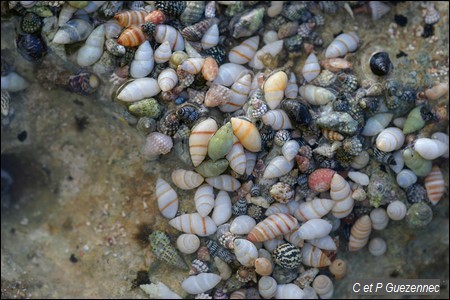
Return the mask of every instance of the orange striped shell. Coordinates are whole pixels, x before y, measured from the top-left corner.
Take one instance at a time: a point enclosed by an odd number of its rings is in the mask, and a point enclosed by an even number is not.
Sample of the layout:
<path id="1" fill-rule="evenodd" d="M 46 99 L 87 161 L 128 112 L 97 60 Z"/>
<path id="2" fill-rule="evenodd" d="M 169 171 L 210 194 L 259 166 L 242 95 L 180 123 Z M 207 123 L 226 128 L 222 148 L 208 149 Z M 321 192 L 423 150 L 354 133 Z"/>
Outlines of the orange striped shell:
<path id="1" fill-rule="evenodd" d="M 118 39 L 118 44 L 122 45 L 126 47 L 135 47 L 140 45 L 146 40 L 146 36 L 145 35 L 139 27 L 132 26 L 124 30 L 121 34 Z"/>
<path id="2" fill-rule="evenodd" d="M 252 152 L 257 152 L 261 150 L 261 138 L 260 134 L 258 130 L 254 124 L 248 121 L 241 119 L 233 117 L 231 120 L 232 127 L 234 135 L 237 137 L 244 148 Z"/>
<path id="3" fill-rule="evenodd" d="M 145 22 L 150 22 L 156 25 L 159 24 L 163 23 L 166 21 L 166 17 L 164 13 L 162 11 L 158 10 L 154 10 L 147 15 L 145 17 Z"/>
<path id="4" fill-rule="evenodd" d="M 122 27 L 137 26 L 139 26 L 145 23 L 145 18 L 148 12 L 144 11 L 124 11 L 126 12 L 121 12 L 116 14 L 114 17 L 117 21 Z"/>
<path id="5" fill-rule="evenodd" d="M 344 138 L 344 136 L 338 132 L 323 128 L 322 131 L 322 132 L 326 139 L 333 141 L 342 141 Z"/>
<path id="6" fill-rule="evenodd" d="M 207 152 L 207 148 L 209 141 L 214 134 L 218 128 L 216 121 L 212 118 L 208 118 L 194 126 L 194 127 L 189 138 L 189 149 L 193 165 L 196 167 L 205 159 Z"/>
<path id="7" fill-rule="evenodd" d="M 427 192 L 428 197 L 430 201 L 433 205 L 435 205 L 439 202 L 443 195 L 445 190 L 445 184 L 444 180 L 443 175 L 440 169 L 436 164 L 432 169 L 430 173 L 426 176 L 424 184 Z"/>
<path id="8" fill-rule="evenodd" d="M 252 242 L 262 242 L 267 241 L 273 239 L 278 236 L 286 234 L 290 232 L 296 228 L 298 223 L 297 219 L 288 214 L 282 213 L 276 213 L 271 215 L 256 225 L 250 232 L 247 237 L 248 240 Z"/>

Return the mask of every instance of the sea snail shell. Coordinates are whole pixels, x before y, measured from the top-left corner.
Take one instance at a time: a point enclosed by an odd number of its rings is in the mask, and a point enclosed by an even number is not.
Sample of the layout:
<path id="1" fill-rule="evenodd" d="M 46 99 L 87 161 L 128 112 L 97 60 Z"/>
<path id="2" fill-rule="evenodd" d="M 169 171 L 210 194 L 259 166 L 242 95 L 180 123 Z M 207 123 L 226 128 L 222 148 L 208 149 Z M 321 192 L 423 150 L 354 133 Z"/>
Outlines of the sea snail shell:
<path id="1" fill-rule="evenodd" d="M 376 147 L 380 150 L 386 152 L 392 152 L 392 151 L 400 149 L 403 144 L 405 140 L 405 136 L 401 130 L 395 127 L 390 127 L 385 129 L 377 136 L 376 143 Z"/>
<path id="2" fill-rule="evenodd" d="M 83 67 L 89 66 L 93 64 L 100 59 L 103 53 L 103 47 L 105 40 L 104 34 L 105 30 L 103 25 L 100 25 L 92 31 L 85 43 L 84 46 L 79 49 L 77 57 L 77 64 Z"/>
<path id="3" fill-rule="evenodd" d="M 232 206 L 231 199 L 227 192 L 225 191 L 219 191 L 219 192 L 216 197 L 214 205 L 214 209 L 211 217 L 217 226 L 221 225 L 229 220 L 232 214 Z"/>
<path id="4" fill-rule="evenodd" d="M 318 296 L 322 299 L 329 299 L 332 297 L 334 290 L 333 284 L 331 280 L 328 276 L 324 275 L 318 275 L 314 280 L 312 286 L 316 292 Z"/>
<path id="5" fill-rule="evenodd" d="M 414 143 L 414 150 L 418 152 L 422 157 L 428 160 L 433 160 L 441 156 L 447 152 L 448 150 L 448 145 L 440 141 L 435 139 L 423 138 L 418 138 Z"/>
<path id="6" fill-rule="evenodd" d="M 222 279 L 219 275 L 211 273 L 201 273 L 199 274 L 190 276 L 181 283 L 182 288 L 189 294 L 198 294 L 203 293 L 215 287 Z"/>
<path id="7" fill-rule="evenodd" d="M 359 45 L 360 39 L 353 31 L 349 33 L 343 33 L 336 37 L 328 47 L 325 54 L 326 58 L 333 58 L 343 56 L 349 52 L 355 51 Z"/>
<path id="8" fill-rule="evenodd" d="M 349 251 L 356 251 L 361 249 L 367 244 L 372 227 L 372 225 L 370 217 L 366 215 L 364 215 L 358 219 L 352 227 L 351 229 L 351 233 L 349 243 Z"/>
<path id="9" fill-rule="evenodd" d="M 269 276 L 264 276 L 262 277 L 261 277 L 258 283 L 258 290 L 261 296 L 265 299 L 269 299 L 274 297 L 276 293 L 277 289 L 277 283 L 275 279 Z"/>
<path id="10" fill-rule="evenodd" d="M 370 243 L 369 241 L 368 249 L 370 253 L 374 256 L 379 256 L 383 255 L 386 251 L 387 247 L 386 241 L 383 239 L 379 237 L 378 237 L 371 239 Z"/>
<path id="11" fill-rule="evenodd" d="M 208 216 L 203 218 L 200 214 L 196 213 L 190 214 L 185 214 L 175 218 L 169 221 L 169 224 L 178 230 L 186 233 L 190 233 L 195 234 L 202 237 L 212 235 L 217 229 L 217 227 L 213 220 Z"/>
<path id="12" fill-rule="evenodd" d="M 164 217 L 169 219 L 175 217 L 176 213 L 177 213 L 179 201 L 176 193 L 166 181 L 160 178 L 158 178 L 156 186 L 156 196 L 158 204 L 159 209 Z"/>
<path id="13" fill-rule="evenodd" d="M 378 230 L 382 230 L 386 228 L 389 222 L 389 218 L 384 208 L 377 208 L 372 210 L 370 214 L 370 218 L 372 222 L 372 225 L 373 229 Z"/>
<path id="14" fill-rule="evenodd" d="M 403 202 L 396 200 L 398 201 L 391 202 L 388 206 L 386 212 L 390 219 L 397 221 L 401 220 L 406 216 L 407 210 L 406 206 Z"/>
<path id="15" fill-rule="evenodd" d="M 198 188 L 194 196 L 195 204 L 197 211 L 200 215 L 200 216 L 205 217 L 211 212 L 214 206 L 214 200 L 213 187 L 208 184 L 204 184 Z"/>
<path id="16" fill-rule="evenodd" d="M 282 213 L 277 213 L 272 215 L 271 215 L 256 225 L 248 235 L 247 238 L 249 241 L 256 242 L 262 242 L 273 239 L 277 236 L 283 235 L 290 232 L 295 229 L 298 223 L 296 219 L 288 214 Z"/>
<path id="17" fill-rule="evenodd" d="M 196 252 L 200 245 L 200 239 L 194 234 L 181 234 L 177 239 L 177 247 L 182 253 L 187 254 L 191 254 L 195 252 Z"/>
<path id="18" fill-rule="evenodd" d="M 131 77 L 136 78 L 142 78 L 147 76 L 153 70 L 154 64 L 154 55 L 153 50 L 149 42 L 146 41 L 140 45 L 136 51 L 134 59 L 131 63 L 130 68 L 130 73 Z"/>
<path id="19" fill-rule="evenodd" d="M 258 251 L 255 245 L 250 241 L 243 239 L 236 239 L 234 242 L 234 250 L 236 257 L 237 260 L 244 266 L 249 266 L 249 267 L 253 266 L 255 261 L 258 257 Z"/>

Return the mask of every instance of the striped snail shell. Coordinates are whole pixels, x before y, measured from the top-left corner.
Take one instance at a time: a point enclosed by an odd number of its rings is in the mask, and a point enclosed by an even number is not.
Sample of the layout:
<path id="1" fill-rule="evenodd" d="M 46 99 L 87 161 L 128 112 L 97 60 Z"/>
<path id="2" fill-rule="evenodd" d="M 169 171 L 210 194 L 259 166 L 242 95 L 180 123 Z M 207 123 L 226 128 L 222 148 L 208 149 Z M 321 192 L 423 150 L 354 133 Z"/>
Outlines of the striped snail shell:
<path id="1" fill-rule="evenodd" d="M 311 85 L 307 84 L 309 85 L 302 86 L 299 88 L 299 92 L 302 97 L 309 103 L 313 105 L 324 105 L 335 100 L 337 98 L 336 97 L 333 93 L 328 90 L 324 88 Z"/>
<path id="2" fill-rule="evenodd" d="M 327 199 L 320 199 L 316 198 L 308 202 L 304 202 L 300 204 L 295 212 L 295 217 L 300 221 L 304 222 L 308 220 L 315 219 L 319 219 L 329 213 L 335 204 L 335 201 Z"/>
<path id="3" fill-rule="evenodd" d="M 246 162 L 246 168 L 245 173 L 246 175 L 250 175 L 253 171 L 254 168 L 256 164 L 256 153 L 249 151 L 245 150 Z"/>
<path id="4" fill-rule="evenodd" d="M 202 69 L 205 59 L 203 58 L 189 58 L 183 62 L 181 66 L 181 68 L 191 74 L 195 75 L 199 73 Z"/>
<path id="5" fill-rule="evenodd" d="M 145 284 L 141 284 L 139 287 L 146 293 L 149 295 L 150 299 L 182 299 L 182 297 L 177 294 L 164 284 L 160 282 L 156 282 L 156 283 Z"/>
<path id="6" fill-rule="evenodd" d="M 133 25 L 138 26 L 142 25 L 145 21 L 145 16 L 146 18 L 147 12 L 145 11 L 126 11 L 118 13 L 114 16 L 114 18 L 122 27 L 129 27 Z"/>
<path id="7" fill-rule="evenodd" d="M 267 54 L 269 54 L 273 57 L 277 56 L 281 51 L 283 47 L 283 40 L 278 40 L 273 42 L 266 45 L 259 50 L 258 50 L 249 63 L 249 66 L 255 69 L 259 70 L 264 68 L 264 65 L 260 58 Z"/>
<path id="8" fill-rule="evenodd" d="M 199 186 L 203 183 L 204 179 L 203 177 L 195 172 L 182 169 L 178 169 L 173 171 L 171 177 L 174 184 L 179 188 L 184 190 L 188 190 L 193 189 Z"/>
<path id="9" fill-rule="evenodd" d="M 403 150 L 403 157 L 405 165 L 410 169 L 418 176 L 425 176 L 429 174 L 432 168 L 432 162 L 429 160 L 424 159 L 418 152 L 414 151 L 410 148 L 406 148 L 408 149 Z"/>
<path id="10" fill-rule="evenodd" d="M 229 162 L 229 164 L 232 170 L 234 170 L 237 174 L 242 175 L 245 173 L 247 161 L 246 162 L 246 157 L 244 149 L 242 145 L 240 144 L 238 139 L 234 136 L 233 137 L 233 145 L 230 151 L 226 156 L 226 158 Z"/>
<path id="11" fill-rule="evenodd" d="M 385 240 L 379 237 L 374 237 L 376 238 L 371 239 L 368 245 L 368 249 L 371 254 L 376 257 L 383 255 L 386 251 L 387 249 L 387 245 Z"/>
<path id="12" fill-rule="evenodd" d="M 334 278 L 338 280 L 344 278 L 347 272 L 347 265 L 345 261 L 341 259 L 335 259 L 331 265 L 329 266 L 329 270 L 334 276 Z"/>
<path id="13" fill-rule="evenodd" d="M 263 177 L 269 179 L 283 176 L 290 172 L 293 169 L 294 165 L 294 160 L 292 160 L 288 161 L 284 156 L 278 156 L 273 159 L 270 162 L 267 166 L 264 172 Z"/>
<path id="14" fill-rule="evenodd" d="M 230 175 L 218 175 L 220 176 L 206 178 L 205 181 L 212 186 L 217 189 L 226 191 L 230 192 L 235 191 L 239 189 L 241 185 L 239 181 L 235 178 Z"/>
<path id="15" fill-rule="evenodd" d="M 219 191 L 216 197 L 214 204 L 214 209 L 211 217 L 217 226 L 221 225 L 228 221 L 230 218 L 232 214 L 232 206 L 231 199 L 227 192 L 225 191 Z"/>
<path id="16" fill-rule="evenodd" d="M 251 74 L 246 74 L 233 83 L 231 87 L 231 100 L 218 108 L 223 112 L 231 112 L 235 111 L 239 109 L 244 105 L 247 100 L 248 96 L 250 92 L 250 87 L 252 79 Z"/>
<path id="17" fill-rule="evenodd" d="M 272 253 L 277 247 L 285 243 L 283 239 L 284 238 L 273 238 L 275 239 L 268 240 L 263 242 L 264 248 Z"/>
<path id="18" fill-rule="evenodd" d="M 211 218 L 207 216 L 202 218 L 201 215 L 197 213 L 193 213 L 191 214 L 184 214 L 169 221 L 170 225 L 180 231 L 187 233 L 195 234 L 202 237 L 208 236 L 212 234 L 217 230 L 217 226 Z"/>
<path id="19" fill-rule="evenodd" d="M 229 87 L 230 86 L 238 79 L 247 74 L 251 73 L 251 71 L 241 65 L 233 63 L 225 63 L 219 67 L 219 73 L 217 77 L 213 82 L 214 83 Z"/>
<path id="20" fill-rule="evenodd" d="M 297 98 L 298 94 L 298 90 L 299 88 L 298 86 L 296 77 L 294 73 L 292 71 L 290 74 L 289 80 L 286 87 L 285 92 L 285 97 L 289 99 L 293 99 Z"/>
<path id="21" fill-rule="evenodd" d="M 258 284 L 258 290 L 261 296 L 265 299 L 270 299 L 274 297 L 277 291 L 277 287 L 278 285 L 276 281 L 273 277 L 267 276 L 262 276 L 259 281 Z"/>
<path id="22" fill-rule="evenodd" d="M 64 3 L 62 7 L 58 17 L 58 26 L 60 27 L 67 23 L 72 17 L 73 15 L 77 10 L 77 8 L 73 7 L 67 3 Z"/>
<path id="23" fill-rule="evenodd" d="M 242 235 L 247 234 L 252 230 L 255 225 L 256 227 L 256 221 L 251 217 L 247 215 L 242 215 L 237 217 L 232 221 L 232 222 L 230 226 L 230 232 L 231 232 L 237 235 Z"/>
<path id="24" fill-rule="evenodd" d="M 370 157 L 367 151 L 363 150 L 359 155 L 355 156 L 351 164 L 351 167 L 358 170 L 364 168 L 369 163 L 370 159 Z"/>
<path id="25" fill-rule="evenodd" d="M 213 187 L 208 184 L 202 184 L 196 191 L 194 197 L 195 204 L 197 211 L 198 212 L 200 216 L 205 217 L 211 212 L 214 206 L 214 198 Z"/>
<path id="26" fill-rule="evenodd" d="M 53 43 L 60 44 L 70 44 L 85 40 L 93 30 L 93 26 L 88 22 L 82 19 L 72 19 L 66 23 L 58 30 L 53 39 Z"/>
<path id="27" fill-rule="evenodd" d="M 274 130 L 287 129 L 292 129 L 293 127 L 289 118 L 285 111 L 280 109 L 274 109 L 276 110 L 271 110 L 262 116 L 262 120 L 265 125 L 271 126 Z"/>
<path id="28" fill-rule="evenodd" d="M 200 246 L 200 239 L 194 234 L 181 234 L 177 239 L 177 247 L 182 253 L 187 254 L 191 254 L 197 251 L 197 250 Z"/>
<path id="29" fill-rule="evenodd" d="M 231 120 L 232 127 L 234 135 L 236 136 L 244 148 L 252 152 L 257 152 L 261 150 L 261 138 L 260 134 L 258 130 L 254 124 L 246 120 L 238 118 L 233 117 Z"/>
<path id="30" fill-rule="evenodd" d="M 17 92 L 23 90 L 28 87 L 29 83 L 21 76 L 14 72 L 11 72 L 5 76 L 1 76 L 1 89 L 10 92 Z"/>
<path id="31" fill-rule="evenodd" d="M 442 157 L 447 158 L 449 157 L 449 136 L 446 134 L 442 132 L 436 132 L 431 135 L 431 139 L 438 140 L 446 145 L 447 145 L 447 150 L 442 156 Z"/>
<path id="32" fill-rule="evenodd" d="M 322 299 L 329 299 L 332 297 L 334 290 L 333 284 L 331 280 L 328 276 L 324 275 L 318 275 L 314 280 L 312 284 L 312 286 L 316 292 L 318 296 Z"/>
<path id="33" fill-rule="evenodd" d="M 131 63 L 130 68 L 130 73 L 131 77 L 135 78 L 139 78 L 146 77 L 153 69 L 154 65 L 153 50 L 149 42 L 145 40 L 145 42 L 141 44 L 138 48 L 135 53 L 134 59 Z"/>
<path id="34" fill-rule="evenodd" d="M 182 288 L 189 294 L 198 294 L 203 293 L 215 287 L 222 279 L 219 275 L 211 273 L 201 273 L 199 274 L 190 276 L 181 283 Z"/>
<path id="35" fill-rule="evenodd" d="M 447 152 L 448 150 L 448 145 L 440 141 L 435 139 L 423 138 L 418 138 L 414 143 L 414 150 L 418 152 L 423 158 L 429 160 L 433 160 L 441 156 Z"/>
<path id="36" fill-rule="evenodd" d="M 392 152 L 392 151 L 400 149 L 403 144 L 405 140 L 405 136 L 402 131 L 398 128 L 394 127 L 390 127 L 381 131 L 379 135 L 377 136 L 376 141 L 376 147 L 380 150 L 386 152 Z"/>
<path id="37" fill-rule="evenodd" d="M 140 78 L 125 84 L 120 89 L 118 94 L 117 99 L 126 102 L 134 102 L 145 98 L 149 98 L 154 96 L 158 94 L 161 90 L 156 80 L 152 78 Z"/>
<path id="38" fill-rule="evenodd" d="M 281 284 L 277 285 L 277 289 L 275 297 L 275 299 L 304 299 L 305 294 L 301 288 L 295 284 L 291 283 L 287 284 Z"/>
<path id="39" fill-rule="evenodd" d="M 178 82 L 178 77 L 176 73 L 176 71 L 171 68 L 166 68 L 159 74 L 158 79 L 158 84 L 161 90 L 164 92 L 172 90 L 177 84 Z"/>
<path id="40" fill-rule="evenodd" d="M 157 64 L 168 62 L 172 54 L 172 52 L 169 41 L 165 41 L 155 50 L 154 55 L 154 59 Z"/>
<path id="41" fill-rule="evenodd" d="M 201 40 L 201 45 L 204 50 L 209 49 L 216 46 L 218 44 L 219 40 L 219 29 L 217 24 L 213 24 L 204 34 Z"/>
<path id="42" fill-rule="evenodd" d="M 263 89 L 265 98 L 268 106 L 272 110 L 278 107 L 280 103 L 284 96 L 284 92 L 286 88 L 288 80 L 286 73 L 282 71 L 279 71 L 272 75 L 265 81 Z"/>
<path id="43" fill-rule="evenodd" d="M 343 33 L 336 37 L 327 48 L 325 55 L 326 58 L 332 58 L 339 57 L 343 56 L 349 52 L 355 51 L 359 45 L 360 39 L 353 31 L 348 33 Z"/>
<path id="44" fill-rule="evenodd" d="M 360 185 L 365 186 L 369 185 L 369 177 L 367 174 L 359 172 L 354 172 L 350 171 L 349 173 L 348 171 L 348 177 L 354 182 Z"/>
<path id="45" fill-rule="evenodd" d="M 218 129 L 216 121 L 211 118 L 202 121 L 193 127 L 191 134 L 189 138 L 189 149 L 193 165 L 196 167 L 203 161 L 206 156 L 207 152 L 207 147 L 210 139 Z"/>
<path id="46" fill-rule="evenodd" d="M 173 27 L 168 25 L 163 25 L 161 24 L 156 26 L 156 29 L 154 35 L 155 41 L 160 44 L 161 44 L 166 41 L 169 41 L 172 51 L 180 51 L 184 50 L 184 40 L 180 32 Z"/>
<path id="47" fill-rule="evenodd" d="M 308 243 L 323 250 L 337 251 L 337 247 L 336 244 L 331 236 L 328 235 L 321 238 L 309 240 Z"/>
<path id="48" fill-rule="evenodd" d="M 104 24 L 105 30 L 105 37 L 106 39 L 110 39 L 118 37 L 121 31 L 122 31 L 122 27 L 118 24 L 116 20 L 110 20 Z"/>
<path id="49" fill-rule="evenodd" d="M 331 130 L 326 128 L 322 128 L 322 133 L 325 138 L 331 141 L 340 141 L 344 140 L 344 136 L 338 132 L 336 131 Z"/>
<path id="50" fill-rule="evenodd" d="M 290 232 L 295 229 L 298 223 L 296 219 L 290 215 L 283 213 L 277 213 L 267 217 L 267 218 L 257 224 L 248 235 L 247 238 L 249 241 L 256 242 L 262 242 L 273 239 L 277 236 L 286 234 Z"/>
<path id="51" fill-rule="evenodd" d="M 246 295 L 247 291 L 246 289 L 241 288 L 239 289 L 234 291 L 230 294 L 229 299 L 246 299 Z"/>
<path id="52" fill-rule="evenodd" d="M 372 224 L 373 229 L 378 230 L 384 230 L 387 226 L 389 222 L 389 218 L 384 208 L 376 208 L 371 211 L 370 216 L 370 217 Z"/>
<path id="53" fill-rule="evenodd" d="M 370 217 L 365 215 L 358 219 L 352 227 L 349 242 L 349 251 L 356 251 L 361 249 L 367 244 L 372 227 L 372 223 Z"/>
<path id="54" fill-rule="evenodd" d="M 144 21 L 142 24 L 148 22 L 150 22 L 156 25 L 165 22 L 167 18 L 163 11 L 157 10 L 153 10 L 155 11 L 152 11 L 145 16 Z"/>
<path id="55" fill-rule="evenodd" d="M 282 153 L 284 157 L 288 160 L 292 160 L 298 152 L 300 148 L 300 146 L 298 142 L 294 140 L 288 140 L 282 147 Z"/>
<path id="56" fill-rule="evenodd" d="M 120 35 L 117 41 L 118 44 L 127 47 L 136 47 L 140 45 L 146 40 L 146 35 L 142 32 L 141 28 L 135 26 L 131 26 L 131 27 L 126 28 Z"/>
<path id="57" fill-rule="evenodd" d="M 214 262 L 217 268 L 222 279 L 223 280 L 228 280 L 232 275 L 232 270 L 230 266 L 224 261 L 217 256 L 214 257 Z"/>
<path id="58" fill-rule="evenodd" d="M 169 219 L 175 217 L 177 212 L 179 203 L 178 198 L 176 192 L 172 188 L 164 179 L 158 178 L 156 186 L 156 196 L 158 204 L 159 209 L 164 217 Z"/>
<path id="59" fill-rule="evenodd" d="M 260 257 L 255 260 L 255 269 L 256 273 L 262 276 L 267 276 L 272 274 L 273 268 L 272 262 L 268 259 L 264 257 Z"/>
<path id="60" fill-rule="evenodd" d="M 302 249 L 302 256 L 303 258 L 302 263 L 305 265 L 313 267 L 324 267 L 328 266 L 332 263 L 331 262 L 327 256 L 318 248 L 308 243 L 305 243 Z"/>
<path id="61" fill-rule="evenodd" d="M 336 202 L 332 209 L 332 214 L 337 218 L 343 218 L 350 214 L 353 208 L 354 202 L 353 198 L 351 196 L 352 194 L 349 183 L 340 175 L 336 173 L 333 176 L 330 187 L 330 198 Z"/>
<path id="62" fill-rule="evenodd" d="M 299 248 L 303 247 L 305 241 L 304 240 L 300 235 L 297 229 L 295 231 L 288 233 L 284 235 L 284 239 L 290 243 L 291 244 Z M 285 242 L 281 241 L 280 244 L 282 244 Z M 279 245 L 278 243 L 275 248 Z"/>
<path id="63" fill-rule="evenodd" d="M 267 210 L 265 211 L 265 215 L 268 216 L 269 216 L 276 213 L 282 213 L 289 214 L 289 210 L 286 204 L 277 202 L 272 204 L 271 204 Z"/>
<path id="64" fill-rule="evenodd" d="M 417 177 L 415 173 L 410 170 L 406 169 L 404 169 L 397 174 L 396 179 L 399 186 L 405 189 L 416 183 L 417 179 Z"/>
<path id="65" fill-rule="evenodd" d="M 258 251 L 255 245 L 250 241 L 243 239 L 235 239 L 234 244 L 234 252 L 236 256 L 236 259 L 244 266 L 252 267 L 253 266 L 255 261 L 258 257 Z"/>
<path id="66" fill-rule="evenodd" d="M 207 107 L 216 107 L 220 105 L 222 105 L 230 101 L 231 101 L 232 95 L 232 94 L 230 89 L 224 86 L 217 84 L 212 84 L 208 91 L 207 91 L 205 96 L 204 105 Z"/>
<path id="67" fill-rule="evenodd" d="M 436 205 L 441 199 L 445 191 L 445 184 L 443 175 L 439 167 L 435 165 L 436 166 L 433 166 L 430 173 L 426 176 L 424 185 L 426 189 L 428 198 L 433 205 Z"/>
<path id="68" fill-rule="evenodd" d="M 260 37 L 258 36 L 254 36 L 245 40 L 240 44 L 231 49 L 228 56 L 229 60 L 231 63 L 240 64 L 244 64 L 249 62 L 254 56 L 258 48 Z"/>
<path id="69" fill-rule="evenodd" d="M 447 94 L 449 89 L 448 84 L 449 83 L 440 83 L 427 90 L 426 89 L 424 93 L 428 100 L 436 100 L 443 96 Z"/>
<path id="70" fill-rule="evenodd" d="M 212 57 L 207 57 L 204 62 L 203 64 L 202 71 L 201 70 L 203 78 L 208 81 L 213 81 L 217 78 L 219 70 L 219 67 L 216 60 Z"/>
<path id="71" fill-rule="evenodd" d="M 321 219 L 311 219 L 302 224 L 298 230 L 299 234 L 302 239 L 316 239 L 321 238 L 326 236 L 331 232 L 332 226 L 328 221 Z"/>
<path id="72" fill-rule="evenodd" d="M 380 133 L 389 124 L 393 117 L 393 113 L 381 113 L 375 115 L 368 119 L 363 130 L 361 134 L 365 136 L 374 136 Z"/>
<path id="73" fill-rule="evenodd" d="M 315 54 L 311 53 L 306 60 L 304 66 L 302 70 L 302 74 L 304 78 L 308 83 L 315 79 L 320 73 L 321 69 L 320 68 L 319 62 Z"/>

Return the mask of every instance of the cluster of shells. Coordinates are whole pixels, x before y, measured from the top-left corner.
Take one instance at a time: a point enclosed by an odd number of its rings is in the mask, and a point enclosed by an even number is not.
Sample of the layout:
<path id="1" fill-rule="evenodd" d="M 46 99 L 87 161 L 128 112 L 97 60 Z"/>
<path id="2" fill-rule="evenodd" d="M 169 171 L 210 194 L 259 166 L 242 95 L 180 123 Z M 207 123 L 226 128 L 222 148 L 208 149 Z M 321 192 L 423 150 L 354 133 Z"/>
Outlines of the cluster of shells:
<path id="1" fill-rule="evenodd" d="M 333 294 L 333 283 L 344 277 L 347 271 L 346 262 L 338 258 L 339 250 L 357 251 L 367 246 L 373 256 L 383 255 L 387 249 L 385 240 L 377 237 L 370 240 L 372 231 L 384 230 L 389 222 L 405 222 L 410 228 L 422 228 L 432 220 L 433 209 L 445 194 L 444 178 L 438 160 L 448 158 L 448 134 L 433 129 L 437 125 L 448 122 L 446 113 L 429 105 L 427 101 L 448 97 L 448 83 L 436 83 L 434 87 L 412 88 L 395 79 L 395 64 L 386 52 L 378 50 L 363 56 L 357 64 L 366 71 L 366 78 L 359 78 L 353 73 L 354 55 L 364 42 L 356 32 L 343 32 L 326 46 L 321 37 L 325 14 L 367 12 L 375 21 L 390 11 L 389 5 L 377 1 L 340 3 L 336 2 L 236 1 L 134 1 L 127 4 L 120 1 L 69 1 L 59 6 L 59 29 L 51 43 L 70 44 L 85 40 L 77 55 L 77 65 L 88 68 L 107 58 L 115 63 L 111 81 L 118 88 L 112 97 L 124 107 L 124 119 L 147 137 L 141 152 L 145 158 L 151 160 L 175 151 L 187 168 L 174 170 L 169 178 L 158 178 L 155 190 L 159 209 L 170 225 L 181 232 L 174 246 L 167 234 L 158 231 L 150 235 L 151 248 L 156 257 L 175 267 L 189 270 L 189 276 L 180 284 L 184 290 L 199 299 L 292 298 L 330 298 Z M 180 215 L 177 190 L 193 190 L 195 211 Z M 181 298 L 162 283 L 141 286 L 152 298 Z M 191 262 L 190 267 L 179 253 L 185 254 Z M 329 276 L 318 273 L 327 268 Z"/>

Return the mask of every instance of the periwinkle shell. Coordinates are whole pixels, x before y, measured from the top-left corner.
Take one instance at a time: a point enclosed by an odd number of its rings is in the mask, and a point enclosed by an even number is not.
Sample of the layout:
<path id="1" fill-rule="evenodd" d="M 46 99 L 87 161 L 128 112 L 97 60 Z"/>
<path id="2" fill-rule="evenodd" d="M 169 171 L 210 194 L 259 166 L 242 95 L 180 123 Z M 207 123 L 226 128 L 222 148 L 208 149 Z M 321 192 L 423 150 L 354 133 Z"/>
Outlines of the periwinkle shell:
<path id="1" fill-rule="evenodd" d="M 378 52 L 374 54 L 373 54 L 369 61 L 371 71 L 376 75 L 380 76 L 384 76 L 388 74 L 392 71 L 393 67 L 392 63 L 387 52 Z"/>
<path id="2" fill-rule="evenodd" d="M 37 61 L 44 57 L 47 53 L 47 46 L 40 35 L 30 34 L 19 34 L 16 41 L 18 50 L 21 55 L 27 60 L 32 62 Z"/>
<path id="3" fill-rule="evenodd" d="M 296 100 L 284 100 L 281 104 L 281 108 L 286 112 L 289 118 L 294 124 L 294 126 L 297 125 L 309 125 L 311 121 L 312 117 L 307 106 L 300 102 Z"/>

